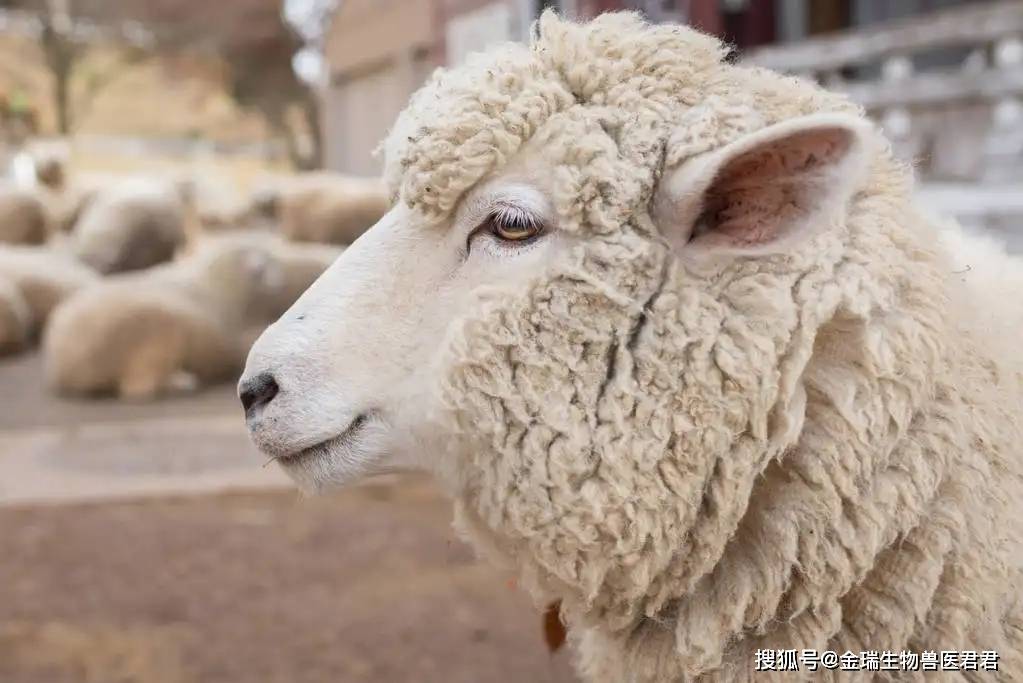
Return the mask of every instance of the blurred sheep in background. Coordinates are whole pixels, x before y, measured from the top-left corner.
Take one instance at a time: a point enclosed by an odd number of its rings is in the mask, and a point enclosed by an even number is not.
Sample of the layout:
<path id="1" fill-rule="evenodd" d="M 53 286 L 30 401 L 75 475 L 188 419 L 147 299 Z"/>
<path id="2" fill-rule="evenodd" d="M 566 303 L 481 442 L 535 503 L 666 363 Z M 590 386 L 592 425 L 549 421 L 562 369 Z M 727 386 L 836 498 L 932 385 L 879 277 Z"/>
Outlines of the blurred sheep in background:
<path id="1" fill-rule="evenodd" d="M 72 248 L 81 260 L 102 273 L 107 274 L 142 269 L 170 260 L 174 254 L 185 243 L 185 202 L 180 188 L 174 184 L 146 179 L 132 179 L 100 191 L 88 205 L 75 225 L 72 234 Z"/>
<path id="2" fill-rule="evenodd" d="M 11 348 L 11 352 L 37 340 L 52 310 L 62 301 L 75 292 L 100 280 L 99 274 L 91 268 L 77 260 L 71 252 L 59 245 L 53 246 L 0 245 L 0 278 L 14 290 L 26 307 L 24 345 Z"/>
<path id="3" fill-rule="evenodd" d="M 82 397 L 112 395 L 127 399 L 145 399 L 233 380 L 251 343 L 268 324 L 279 317 L 343 250 L 386 212 L 390 201 L 378 180 L 318 172 L 265 179 L 247 194 L 226 176 L 200 170 L 124 174 L 74 171 L 67 149 L 40 146 L 20 155 L 22 173 L 0 193 L 0 243 L 0 268 L 0 355 L 22 352 L 42 341 L 47 385 L 57 393 Z"/>
<path id="4" fill-rule="evenodd" d="M 0 243 L 15 244 L 42 244 L 48 238 L 48 223 L 46 209 L 40 197 L 31 189 L 8 185 L 0 186 Z"/>
<path id="5" fill-rule="evenodd" d="M 375 178 L 365 178 L 325 172 L 300 174 L 283 182 L 274 190 L 263 190 L 256 198 L 256 205 L 265 212 L 269 211 L 278 219 L 281 233 L 291 240 L 345 245 L 350 244 L 384 215 L 391 205 L 383 184 Z"/>
<path id="6" fill-rule="evenodd" d="M 125 399 L 146 399 L 230 379 L 240 368 L 249 344 L 258 332 L 284 312 L 297 297 L 340 253 L 335 247 L 318 246 L 313 250 L 288 244 L 276 236 L 261 233 L 243 232 L 203 239 L 191 254 L 177 261 L 143 271 L 112 276 L 70 298 L 56 310 L 43 340 L 44 356 L 48 384 L 59 393 L 85 395 L 114 394 Z"/>
<path id="7" fill-rule="evenodd" d="M 0 356 L 22 351 L 28 345 L 30 322 L 30 314 L 27 304 L 15 284 L 8 279 L 0 275 Z"/>

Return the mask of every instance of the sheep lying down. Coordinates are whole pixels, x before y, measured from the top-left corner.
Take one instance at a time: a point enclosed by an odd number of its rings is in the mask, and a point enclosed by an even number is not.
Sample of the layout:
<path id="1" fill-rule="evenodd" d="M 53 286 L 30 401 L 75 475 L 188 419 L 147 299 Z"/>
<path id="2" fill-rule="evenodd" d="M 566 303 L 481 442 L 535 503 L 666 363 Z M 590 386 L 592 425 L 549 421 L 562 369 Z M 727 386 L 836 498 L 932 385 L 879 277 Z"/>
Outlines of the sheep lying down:
<path id="1" fill-rule="evenodd" d="M 19 352 L 27 348 L 30 342 L 32 322 L 30 310 L 20 291 L 14 282 L 0 274 L 0 356 Z"/>
<path id="2" fill-rule="evenodd" d="M 256 194 L 252 199 L 253 214 L 272 212 L 278 217 L 281 233 L 292 240 L 346 245 L 353 242 L 384 215 L 390 204 L 386 189 L 377 179 L 349 176 L 327 172 L 304 173 L 281 182 L 281 186 L 269 194 L 265 191 Z"/>
<path id="3" fill-rule="evenodd" d="M 143 269 L 170 260 L 185 242 L 185 204 L 179 188 L 175 183 L 130 178 L 98 191 L 81 208 L 71 235 L 71 246 L 78 258 L 100 272 L 107 274 Z"/>
<path id="4" fill-rule="evenodd" d="M 580 26 L 547 12 L 530 45 L 504 45 L 433 76 L 399 117 L 384 144 L 386 180 L 397 201 L 252 347 L 239 387 L 251 438 L 306 490 L 317 491 L 398 467 L 432 471 L 455 501 L 456 524 L 486 557 L 519 574 L 540 605 L 559 600 L 583 679 L 604 682 L 744 681 L 755 678 L 757 650 L 997 651 L 999 672 L 983 680 L 1023 680 L 1023 366 L 1019 291 L 1008 297 L 986 269 L 1020 273 L 1020 265 L 987 249 L 971 250 L 968 274 L 913 198 L 912 176 L 856 105 L 811 83 L 727 62 L 721 42 L 684 27 L 647 25 L 635 14 L 609 14 Z M 784 680 L 830 680 L 846 674 L 802 669 Z M 924 673 L 878 671 L 872 680 L 918 680 Z"/>
<path id="5" fill-rule="evenodd" d="M 67 250 L 59 246 L 0 245 L 0 278 L 6 281 L 15 290 L 25 306 L 25 345 L 36 342 L 53 309 L 62 301 L 77 291 L 99 281 L 100 277 L 95 271 L 80 262 Z"/>
<path id="6" fill-rule="evenodd" d="M 56 310 L 44 337 L 45 370 L 50 386 L 60 394 L 113 394 L 126 399 L 148 399 L 161 394 L 189 390 L 237 376 L 248 345 L 263 327 L 285 310 L 340 253 L 337 249 L 319 245 L 291 245 L 269 235 L 236 234 L 207 239 L 187 258 L 140 272 L 112 276 L 72 297 Z"/>
<path id="7" fill-rule="evenodd" d="M 73 232 L 78 221 L 92 201 L 102 193 L 105 187 L 119 181 L 115 179 L 99 178 L 89 176 L 82 178 L 76 178 L 59 189 L 40 188 L 40 192 L 49 214 L 51 235 L 61 240 Z"/>
<path id="8" fill-rule="evenodd" d="M 46 208 L 36 193 L 29 189 L 0 184 L 0 244 L 41 244 L 47 240 L 49 227 Z"/>

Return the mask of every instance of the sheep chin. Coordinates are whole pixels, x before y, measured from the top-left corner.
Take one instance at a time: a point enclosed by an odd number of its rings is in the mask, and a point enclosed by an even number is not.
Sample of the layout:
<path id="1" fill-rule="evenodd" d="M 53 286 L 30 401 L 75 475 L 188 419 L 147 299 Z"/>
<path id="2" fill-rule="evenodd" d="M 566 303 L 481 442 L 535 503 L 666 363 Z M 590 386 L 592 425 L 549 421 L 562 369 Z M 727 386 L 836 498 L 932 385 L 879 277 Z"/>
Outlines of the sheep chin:
<path id="1" fill-rule="evenodd" d="M 292 455 L 276 456 L 271 459 L 293 480 L 302 492 L 308 495 L 321 494 L 393 470 L 387 462 L 390 449 L 390 432 L 386 425 L 371 412 L 357 418 L 341 434 Z"/>

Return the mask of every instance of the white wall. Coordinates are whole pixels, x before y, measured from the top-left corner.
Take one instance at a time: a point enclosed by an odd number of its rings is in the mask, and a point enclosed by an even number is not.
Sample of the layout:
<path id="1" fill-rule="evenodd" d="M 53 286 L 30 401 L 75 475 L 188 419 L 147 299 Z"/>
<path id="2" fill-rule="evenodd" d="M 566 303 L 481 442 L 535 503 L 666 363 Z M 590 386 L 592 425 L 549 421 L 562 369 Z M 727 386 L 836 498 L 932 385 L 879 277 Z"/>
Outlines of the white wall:
<path id="1" fill-rule="evenodd" d="M 410 96 L 422 83 L 432 66 L 425 60 L 408 53 L 398 56 L 372 70 L 350 75 L 342 81 L 328 85 L 323 98 L 323 117 L 326 167 L 333 170 L 359 175 L 378 175 L 382 169 L 382 158 L 372 154 L 388 132 L 398 114 L 404 109 Z"/>
<path id="2" fill-rule="evenodd" d="M 478 9 L 452 17 L 447 22 L 445 35 L 447 59 L 448 65 L 456 65 L 463 61 L 468 54 L 480 51 L 495 43 L 519 39 L 519 19 L 508 2 L 493 2 Z"/>

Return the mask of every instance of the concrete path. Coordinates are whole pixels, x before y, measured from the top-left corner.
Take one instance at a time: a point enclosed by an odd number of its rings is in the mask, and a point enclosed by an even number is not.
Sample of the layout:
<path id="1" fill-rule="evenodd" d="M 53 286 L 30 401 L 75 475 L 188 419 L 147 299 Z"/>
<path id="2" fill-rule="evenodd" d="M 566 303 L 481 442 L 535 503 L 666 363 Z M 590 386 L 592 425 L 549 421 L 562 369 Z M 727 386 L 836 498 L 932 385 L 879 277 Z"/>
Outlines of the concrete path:
<path id="1" fill-rule="evenodd" d="M 232 387 L 221 387 L 196 395 L 143 404 L 127 404 L 115 401 L 67 401 L 50 396 L 43 385 L 40 358 L 29 356 L 0 364 L 0 495 L 0 505 L 40 502 L 61 502 L 239 489 L 290 487 L 288 479 L 274 466 L 262 467 L 263 460 L 247 438 Z"/>

